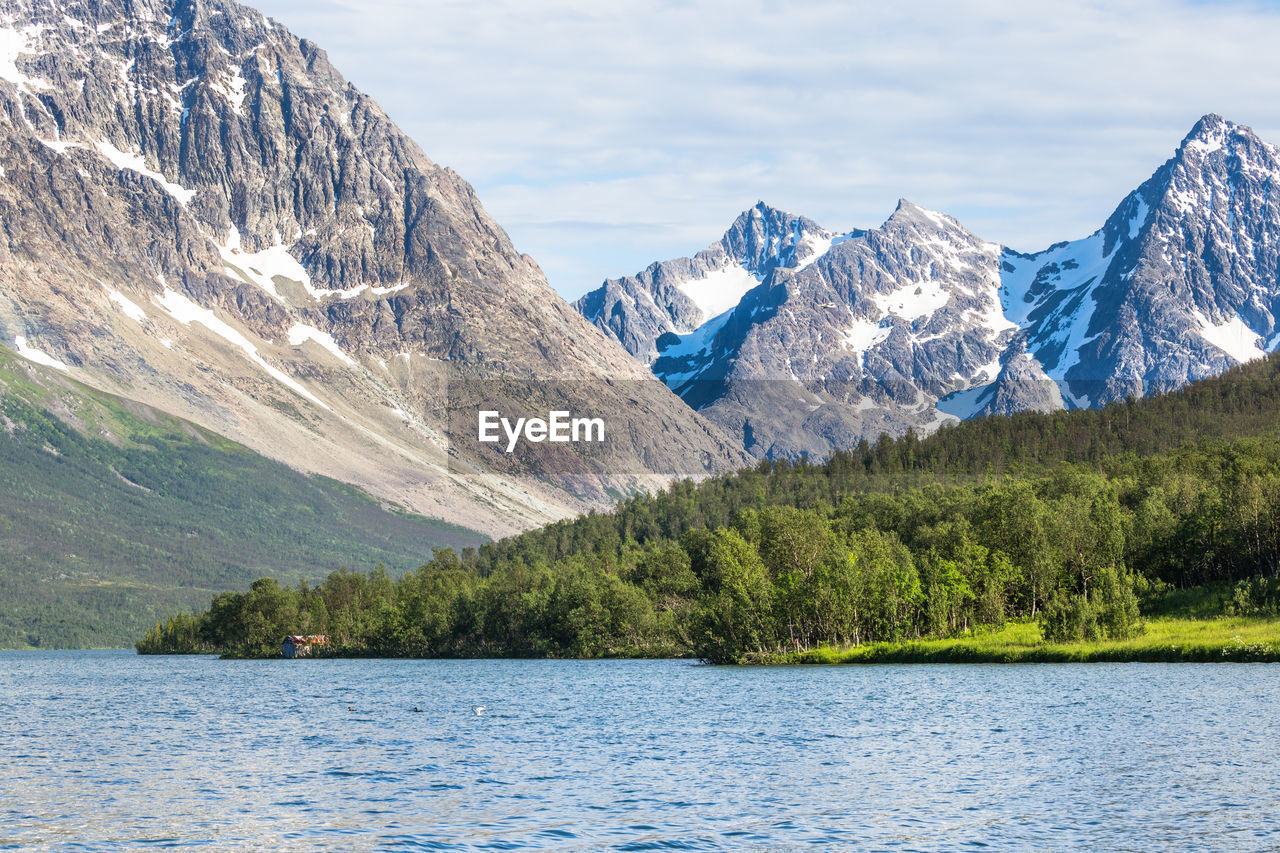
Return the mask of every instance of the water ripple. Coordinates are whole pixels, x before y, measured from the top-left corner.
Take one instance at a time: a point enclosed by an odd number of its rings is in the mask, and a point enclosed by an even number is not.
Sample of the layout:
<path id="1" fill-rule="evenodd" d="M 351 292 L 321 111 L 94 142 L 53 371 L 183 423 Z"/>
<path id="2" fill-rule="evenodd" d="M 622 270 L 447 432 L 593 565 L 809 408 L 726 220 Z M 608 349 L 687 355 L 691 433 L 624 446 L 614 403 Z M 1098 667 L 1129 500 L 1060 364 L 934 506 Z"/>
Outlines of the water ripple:
<path id="1" fill-rule="evenodd" d="M 1280 844 L 1274 777 L 1280 762 L 1280 667 L 1261 665 L 954 666 L 721 669 L 678 662 L 400 661 L 223 662 L 208 658 L 142 658 L 121 652 L 0 653 L 0 850 L 102 851 L 129 848 L 237 850 L 758 850 L 1187 849 L 1275 850 Z"/>

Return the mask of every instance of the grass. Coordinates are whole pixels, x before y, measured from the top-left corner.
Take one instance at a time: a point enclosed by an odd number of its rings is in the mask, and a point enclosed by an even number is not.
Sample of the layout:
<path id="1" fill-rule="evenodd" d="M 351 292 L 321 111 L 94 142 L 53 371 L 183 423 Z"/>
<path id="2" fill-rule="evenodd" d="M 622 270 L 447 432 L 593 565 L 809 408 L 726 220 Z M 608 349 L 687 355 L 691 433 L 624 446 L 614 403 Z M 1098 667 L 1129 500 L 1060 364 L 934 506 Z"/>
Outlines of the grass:
<path id="1" fill-rule="evenodd" d="M 1037 623 L 1010 623 L 1002 628 L 957 638 L 881 643 L 839 649 L 823 647 L 789 656 L 788 662 L 814 664 L 959 663 L 1192 662 L 1280 662 L 1280 618 L 1221 617 L 1212 619 L 1160 618 L 1147 621 L 1135 635 L 1125 639 L 1088 641 L 1073 643 L 1044 643 Z"/>

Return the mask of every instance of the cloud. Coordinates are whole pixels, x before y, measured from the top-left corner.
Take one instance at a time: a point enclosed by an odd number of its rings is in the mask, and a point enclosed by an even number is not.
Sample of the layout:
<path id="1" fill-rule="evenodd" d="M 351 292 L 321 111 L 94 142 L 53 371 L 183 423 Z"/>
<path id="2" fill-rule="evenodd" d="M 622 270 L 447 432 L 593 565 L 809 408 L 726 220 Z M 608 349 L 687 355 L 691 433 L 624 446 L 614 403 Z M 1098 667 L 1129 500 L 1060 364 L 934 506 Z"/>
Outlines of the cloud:
<path id="1" fill-rule="evenodd" d="M 1087 2 L 858 3 L 797 0 L 788 4 L 718 0 L 601 3 L 570 0 L 492 0 L 486 3 L 395 0 L 258 0 L 259 9 L 324 47 L 343 74 L 375 97 L 430 156 L 466 177 L 521 250 L 534 255 L 560 292 L 575 297 L 608 276 L 631 273 L 655 260 L 687 254 L 714 242 L 740 210 L 760 198 L 838 229 L 878 225 L 901 197 L 948 212 L 983 237 L 1027 251 L 1098 228 L 1120 199 L 1161 165 L 1201 113 L 1218 112 L 1280 143 L 1280 107 L 1273 90 L 1280 73 L 1280 15 L 1271 7 L 1247 3 Z"/>

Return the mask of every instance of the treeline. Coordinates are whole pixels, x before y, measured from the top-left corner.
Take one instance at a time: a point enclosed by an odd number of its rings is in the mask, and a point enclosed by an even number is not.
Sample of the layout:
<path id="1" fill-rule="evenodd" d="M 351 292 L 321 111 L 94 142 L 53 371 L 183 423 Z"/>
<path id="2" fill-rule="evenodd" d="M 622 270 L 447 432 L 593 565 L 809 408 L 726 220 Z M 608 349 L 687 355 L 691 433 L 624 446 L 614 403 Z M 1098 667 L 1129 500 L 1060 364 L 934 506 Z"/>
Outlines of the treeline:
<path id="1" fill-rule="evenodd" d="M 763 460 L 754 468 L 697 483 L 682 480 L 660 494 L 632 496 L 610 513 L 594 513 L 546 526 L 481 548 L 479 568 L 483 573 L 511 558 L 554 561 L 570 554 L 616 551 L 628 542 L 645 543 L 679 538 L 687 529 L 727 527 L 739 511 L 774 505 L 811 507 L 823 502 L 835 504 L 848 494 L 903 491 L 933 484 L 974 484 L 1007 477 L 1020 478 L 1049 472 L 1065 462 L 1117 477 L 1138 458 L 1162 455 L 1187 446 L 1275 434 L 1280 427 L 1280 356 L 1279 352 L 1165 395 L 1109 404 L 1103 408 L 980 418 L 945 427 L 923 440 L 910 433 L 895 439 L 886 435 L 831 456 L 821 465 L 805 461 Z"/>
<path id="2" fill-rule="evenodd" d="M 1038 619 L 1048 640 L 1124 637 L 1138 624 L 1138 601 L 1171 588 L 1233 584 L 1232 606 L 1240 612 L 1274 612 L 1280 568 L 1280 438 L 1273 434 L 1231 442 L 1206 442 L 1153 456 L 1117 453 L 1096 461 L 961 481 L 840 491 L 835 484 L 885 471 L 849 453 L 822 465 L 766 465 L 704 488 L 679 483 L 664 495 L 628 501 L 617 515 L 587 517 L 475 550 L 438 550 L 428 564 L 394 581 L 384 573 L 334 573 L 317 586 L 286 587 L 261 579 L 247 592 L 221 594 L 204 614 L 178 616 L 155 628 L 137 645 L 141 652 L 218 651 L 241 655 L 277 654 L 285 633 L 328 633 L 333 654 L 392 656 L 542 656 L 565 657 L 690 655 L 718 663 L 758 660 L 819 645 L 952 635 L 1013 619 Z M 910 441 L 876 445 L 909 450 Z M 964 426 L 941 439 L 957 442 Z"/>

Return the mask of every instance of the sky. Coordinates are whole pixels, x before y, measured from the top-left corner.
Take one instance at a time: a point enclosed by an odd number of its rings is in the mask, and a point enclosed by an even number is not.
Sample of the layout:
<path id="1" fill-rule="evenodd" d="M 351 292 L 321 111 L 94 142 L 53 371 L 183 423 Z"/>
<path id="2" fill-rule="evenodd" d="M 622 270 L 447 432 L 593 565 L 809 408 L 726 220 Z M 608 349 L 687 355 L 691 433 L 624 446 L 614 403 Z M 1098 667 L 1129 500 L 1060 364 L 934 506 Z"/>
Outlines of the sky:
<path id="1" fill-rule="evenodd" d="M 567 299 L 659 260 L 689 255 L 717 241 L 737 215 L 760 199 L 838 231 L 879 226 L 902 198 L 950 214 L 981 237 L 1026 252 L 1094 232 L 1122 199 L 1165 161 L 1200 116 L 1213 111 L 1280 142 L 1280 3 L 1164 0 L 1023 2 L 906 0 L 900 2 L 695 0 L 248 0 L 254 6 L 325 49 L 340 72 L 376 100 L 436 163 L 452 167 L 474 186 L 487 209 Z"/>

